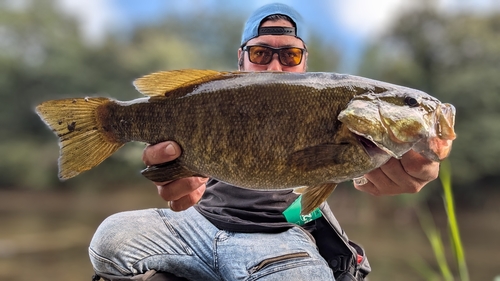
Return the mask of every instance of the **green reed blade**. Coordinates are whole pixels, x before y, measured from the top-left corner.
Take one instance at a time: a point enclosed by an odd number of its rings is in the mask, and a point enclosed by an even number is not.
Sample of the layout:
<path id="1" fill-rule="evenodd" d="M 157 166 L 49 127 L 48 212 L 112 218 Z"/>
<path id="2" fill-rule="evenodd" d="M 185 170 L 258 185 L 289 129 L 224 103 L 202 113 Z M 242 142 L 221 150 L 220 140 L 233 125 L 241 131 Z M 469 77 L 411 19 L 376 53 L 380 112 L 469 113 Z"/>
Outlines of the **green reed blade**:
<path id="1" fill-rule="evenodd" d="M 411 265 L 417 273 L 419 273 L 422 277 L 424 279 L 427 281 L 442 281 L 442 279 L 440 275 L 421 257 L 417 256 L 412 259 Z"/>
<path id="2" fill-rule="evenodd" d="M 460 236 L 458 224 L 456 217 L 452 190 L 451 179 L 451 167 L 450 163 L 448 159 L 447 159 L 441 163 L 440 173 L 439 177 L 443 186 L 444 194 L 444 199 L 445 209 L 447 213 L 448 222 L 451 238 L 452 245 L 457 263 L 460 277 L 462 281 L 468 281 L 470 280 L 466 263 L 464 251 Z"/>
<path id="3" fill-rule="evenodd" d="M 453 281 L 454 279 L 450 269 L 447 262 L 444 247 L 444 245 L 439 232 L 433 220 L 429 210 L 425 208 L 421 208 L 417 213 L 421 225 L 430 243 L 434 253 L 439 268 L 442 276 L 444 280 L 449 281 Z"/>

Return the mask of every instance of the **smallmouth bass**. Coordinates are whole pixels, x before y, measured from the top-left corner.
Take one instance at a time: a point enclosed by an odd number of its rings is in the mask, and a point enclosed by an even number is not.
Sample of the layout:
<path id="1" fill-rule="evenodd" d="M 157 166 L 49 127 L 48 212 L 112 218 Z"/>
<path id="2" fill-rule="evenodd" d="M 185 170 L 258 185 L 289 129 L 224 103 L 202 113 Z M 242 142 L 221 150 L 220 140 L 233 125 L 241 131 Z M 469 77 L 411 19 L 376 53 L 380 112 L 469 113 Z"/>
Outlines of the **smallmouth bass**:
<path id="1" fill-rule="evenodd" d="M 182 147 L 182 155 L 174 161 L 146 168 L 142 174 L 154 181 L 165 181 L 194 176 L 212 177 L 236 186 L 254 189 L 279 189 L 303 187 L 302 213 L 307 214 L 321 204 L 335 188 L 338 183 L 359 177 L 382 165 L 392 157 L 400 157 L 412 148 L 433 161 L 439 161 L 448 156 L 454 136 L 455 108 L 421 91 L 356 76 L 331 73 L 239 72 L 221 72 L 209 70 L 178 70 L 154 73 L 135 80 L 135 88 L 147 97 L 126 102 L 100 97 L 91 97 L 45 101 L 35 110 L 59 138 L 60 149 L 59 166 L 59 179 L 68 179 L 101 163 L 127 142 L 138 141 L 153 144 L 168 140 L 176 141 Z"/>

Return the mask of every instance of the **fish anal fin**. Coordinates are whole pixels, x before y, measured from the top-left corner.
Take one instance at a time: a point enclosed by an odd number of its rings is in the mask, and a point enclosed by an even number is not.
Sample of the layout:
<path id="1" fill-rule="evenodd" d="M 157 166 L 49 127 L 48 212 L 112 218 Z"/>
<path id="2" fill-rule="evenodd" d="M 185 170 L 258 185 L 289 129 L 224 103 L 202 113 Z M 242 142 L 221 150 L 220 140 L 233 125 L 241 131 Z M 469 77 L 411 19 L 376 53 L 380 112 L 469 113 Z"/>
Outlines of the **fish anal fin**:
<path id="1" fill-rule="evenodd" d="M 141 171 L 141 174 L 150 180 L 154 182 L 162 182 L 171 181 L 183 178 L 196 176 L 203 177 L 207 177 L 205 176 L 190 170 L 181 164 L 181 162 L 177 160 L 172 161 L 156 165 L 149 166 Z"/>
<path id="2" fill-rule="evenodd" d="M 301 215 L 306 215 L 312 212 L 324 202 L 335 189 L 338 183 L 323 183 L 318 185 L 306 188 L 302 194 L 301 204 L 302 208 L 301 211 Z"/>
<path id="3" fill-rule="evenodd" d="M 291 154 L 289 158 L 289 162 L 291 166 L 304 171 L 311 171 L 317 169 L 327 167 L 336 164 L 342 163 L 342 155 L 347 148 L 349 144 L 331 144 L 327 143 L 325 144 L 321 144 L 314 146 L 308 147 L 301 150 L 296 151 Z"/>
<path id="4" fill-rule="evenodd" d="M 186 70 L 161 71 L 149 74 L 135 80 L 133 83 L 136 89 L 144 95 L 152 97 L 169 97 L 177 93 L 175 90 L 180 88 L 193 87 L 201 83 L 216 79 L 226 73 L 213 70 L 184 69 Z M 184 90 L 180 95 L 186 94 Z"/>
<path id="5" fill-rule="evenodd" d="M 299 194 L 303 194 L 308 187 L 306 186 L 303 186 L 295 188 L 293 190 L 294 193 Z"/>

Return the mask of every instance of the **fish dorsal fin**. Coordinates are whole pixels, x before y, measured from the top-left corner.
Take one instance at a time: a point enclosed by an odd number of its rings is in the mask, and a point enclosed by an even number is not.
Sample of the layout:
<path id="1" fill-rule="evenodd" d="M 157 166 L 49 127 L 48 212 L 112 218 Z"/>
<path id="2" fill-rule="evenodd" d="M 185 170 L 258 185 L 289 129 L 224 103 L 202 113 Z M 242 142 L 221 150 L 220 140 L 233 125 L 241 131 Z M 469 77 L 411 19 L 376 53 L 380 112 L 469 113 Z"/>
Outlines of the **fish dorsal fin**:
<path id="1" fill-rule="evenodd" d="M 201 83 L 210 81 L 227 73 L 228 72 L 221 72 L 213 70 L 184 69 L 186 70 L 163 71 L 149 74 L 135 80 L 133 83 L 136 89 L 143 94 L 147 96 L 171 96 L 171 94 L 175 89 L 193 87 Z"/>

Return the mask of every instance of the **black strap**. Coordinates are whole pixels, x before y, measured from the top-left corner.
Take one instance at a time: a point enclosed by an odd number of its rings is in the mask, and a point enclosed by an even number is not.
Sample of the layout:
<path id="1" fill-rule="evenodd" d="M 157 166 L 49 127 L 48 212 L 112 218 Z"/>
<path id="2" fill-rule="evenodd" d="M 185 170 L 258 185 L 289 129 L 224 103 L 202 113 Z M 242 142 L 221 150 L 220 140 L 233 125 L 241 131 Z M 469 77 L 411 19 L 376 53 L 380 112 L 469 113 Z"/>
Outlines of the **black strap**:
<path id="1" fill-rule="evenodd" d="M 281 27 L 271 26 L 269 27 L 260 27 L 259 30 L 258 34 L 259 36 L 264 35 L 285 35 L 296 36 L 296 29 L 293 27 Z"/>

